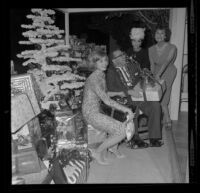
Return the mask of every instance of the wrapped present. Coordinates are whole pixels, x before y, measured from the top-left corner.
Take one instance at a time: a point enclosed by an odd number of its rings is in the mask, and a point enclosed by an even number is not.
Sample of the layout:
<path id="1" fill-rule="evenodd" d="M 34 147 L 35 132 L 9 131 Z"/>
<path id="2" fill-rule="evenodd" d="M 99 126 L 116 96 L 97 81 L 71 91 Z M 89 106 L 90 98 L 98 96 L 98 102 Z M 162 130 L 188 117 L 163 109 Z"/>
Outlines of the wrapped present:
<path id="1" fill-rule="evenodd" d="M 35 148 L 34 147 L 32 143 L 30 132 L 28 128 L 28 127 L 27 123 L 26 125 L 21 128 L 21 129 L 16 132 L 17 133 L 12 134 L 12 148 L 13 148 L 12 152 L 14 153 L 18 153 L 31 150 Z"/>
<path id="2" fill-rule="evenodd" d="M 80 149 L 84 149 L 87 148 L 87 143 L 83 141 L 76 141 L 75 139 L 73 140 L 61 139 L 57 141 L 57 152 L 62 151 L 60 150 L 67 149 L 65 150 L 70 149 L 78 149 L 76 148 Z"/>
<path id="3" fill-rule="evenodd" d="M 31 103 L 28 96 L 25 94 L 21 94 L 19 95 L 15 95 L 15 96 L 11 98 L 11 127 L 12 133 L 18 130 L 19 129 L 28 122 L 36 116 L 35 112 Z"/>
<path id="4" fill-rule="evenodd" d="M 26 174 L 30 173 L 39 172 L 40 171 L 40 167 L 39 160 L 37 153 L 35 149 L 35 145 L 32 136 L 34 132 L 35 137 L 36 136 L 36 132 L 33 129 L 35 128 L 30 128 L 29 129 L 28 124 L 27 124 L 24 126 L 12 135 L 12 173 L 21 174 Z M 38 133 L 38 137 L 40 136 Z"/>
<path id="5" fill-rule="evenodd" d="M 41 131 L 38 119 L 38 117 L 34 117 L 34 118 L 18 130 L 13 133 L 12 136 L 12 152 L 14 153 L 18 153 L 23 151 L 27 151 L 36 147 L 38 141 L 41 137 Z"/>
<path id="6" fill-rule="evenodd" d="M 60 158 L 55 158 L 53 166 L 46 178 L 42 183 L 43 184 L 83 184 L 87 182 L 87 177 L 89 172 L 89 168 L 87 160 L 78 160 L 70 161 L 68 162 L 70 163 L 62 165 L 59 159 Z"/>
<path id="7" fill-rule="evenodd" d="M 107 137 L 107 133 L 105 132 L 100 131 L 96 129 L 90 125 L 87 126 L 88 130 L 88 148 L 94 148 L 99 144 L 103 142 L 106 138 Z"/>
<path id="8" fill-rule="evenodd" d="M 70 161 L 70 165 L 66 165 L 63 169 L 65 174 L 67 178 L 68 184 L 82 184 L 87 182 L 87 166 L 86 164 L 87 162 L 80 160 L 75 160 L 74 163 Z"/>
<path id="9" fill-rule="evenodd" d="M 33 149 L 25 152 L 21 152 L 16 154 L 12 154 L 12 173 L 15 174 L 19 175 L 24 174 L 36 173 L 41 171 L 41 167 L 40 164 L 39 159 L 35 150 Z"/>
<path id="10" fill-rule="evenodd" d="M 87 174 L 88 162 L 87 153 L 86 147 L 85 149 L 73 148 L 75 149 L 63 149 L 59 154 L 59 161 L 61 164 L 68 182 L 70 184 L 82 183 L 86 182 Z"/>
<path id="11" fill-rule="evenodd" d="M 75 140 L 76 138 L 76 141 L 81 143 L 84 142 L 84 144 L 87 140 L 87 128 L 83 119 L 82 113 L 76 113 L 78 114 L 74 117 L 75 121 L 75 126 L 76 130 L 75 128 L 76 137 Z"/>
<path id="12" fill-rule="evenodd" d="M 131 96 L 132 100 L 135 101 L 145 101 L 145 99 L 148 101 L 160 101 L 166 89 L 166 84 L 164 80 L 160 80 L 159 82 L 155 82 L 154 85 L 154 86 L 149 85 L 145 85 L 143 89 L 141 87 L 140 82 L 136 85 L 134 89 L 140 88 L 138 89 L 140 89 L 139 93 L 141 94 L 141 97 L 137 98 L 138 97 Z"/>
<path id="13" fill-rule="evenodd" d="M 31 141 L 32 142 L 35 147 L 37 143 L 37 142 L 41 137 L 42 133 L 41 135 L 41 130 L 39 121 L 38 117 L 35 117 L 27 123 L 28 128 L 30 133 Z"/>
<path id="14" fill-rule="evenodd" d="M 57 127 L 56 131 L 57 133 L 58 139 L 62 139 L 73 140 L 71 139 L 80 140 L 86 140 L 87 136 L 85 135 L 87 134 L 83 119 L 82 114 L 79 112 L 78 112 L 74 114 L 69 114 L 69 112 L 67 111 L 58 111 L 55 113 L 55 117 L 58 124 Z"/>
<path id="15" fill-rule="evenodd" d="M 76 134 L 75 131 L 75 124 L 74 120 L 75 122 L 74 116 L 75 118 L 76 114 L 74 115 L 68 115 L 70 114 L 63 112 L 59 112 L 61 113 L 56 113 L 55 117 L 57 122 L 57 126 L 56 131 L 58 139 L 58 141 L 61 140 L 70 140 L 75 139 Z"/>
<path id="16" fill-rule="evenodd" d="M 41 167 L 41 171 L 32 173 L 28 173 L 24 174 L 22 173 L 17 175 L 13 175 L 12 178 L 12 182 L 13 186 L 15 184 L 44 184 L 45 182 L 45 180 L 48 175 L 49 171 L 48 172 L 48 167 L 46 167 L 44 163 L 40 160 L 39 160 Z"/>

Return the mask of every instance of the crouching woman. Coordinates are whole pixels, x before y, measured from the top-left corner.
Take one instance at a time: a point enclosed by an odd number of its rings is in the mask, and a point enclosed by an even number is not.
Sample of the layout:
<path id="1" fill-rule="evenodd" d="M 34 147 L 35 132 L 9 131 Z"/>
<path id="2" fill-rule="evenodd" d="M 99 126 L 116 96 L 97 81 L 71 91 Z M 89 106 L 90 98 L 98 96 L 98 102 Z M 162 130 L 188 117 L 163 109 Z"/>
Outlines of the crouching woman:
<path id="1" fill-rule="evenodd" d="M 108 63 L 108 58 L 105 52 L 101 50 L 99 50 L 91 53 L 88 58 L 88 63 L 90 68 L 92 68 L 93 72 L 87 79 L 85 83 L 84 90 L 82 109 L 83 116 L 87 124 L 92 125 L 96 130 L 107 132 L 109 137 L 96 149 L 91 150 L 93 158 L 100 164 L 105 165 L 109 164 L 108 160 L 105 160 L 103 154 L 104 150 L 111 148 L 117 144 L 126 137 L 127 122 L 123 123 L 114 119 L 111 117 L 101 113 L 100 105 L 102 101 L 107 105 L 128 114 L 128 119 L 131 120 L 133 119 L 134 115 L 130 109 L 116 102 L 109 97 L 106 92 L 105 75 L 104 71 L 107 69 Z"/>

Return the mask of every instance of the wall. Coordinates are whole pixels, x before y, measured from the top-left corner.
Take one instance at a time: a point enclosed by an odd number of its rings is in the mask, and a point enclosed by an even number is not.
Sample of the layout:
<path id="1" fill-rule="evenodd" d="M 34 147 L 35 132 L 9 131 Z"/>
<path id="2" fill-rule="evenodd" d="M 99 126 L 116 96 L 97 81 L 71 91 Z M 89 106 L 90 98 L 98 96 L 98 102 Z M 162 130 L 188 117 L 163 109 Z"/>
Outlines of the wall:
<path id="1" fill-rule="evenodd" d="M 181 98 L 180 111 L 184 111 L 188 112 L 188 73 L 186 73 L 182 72 L 182 87 Z M 185 27 L 185 33 L 184 50 L 183 63 L 183 67 L 187 65 L 188 65 L 188 33 L 187 26 L 188 28 L 187 24 L 188 26 L 187 22 L 187 18 L 186 20 Z"/>
<path id="2" fill-rule="evenodd" d="M 172 33 L 171 39 L 170 41 L 171 43 L 176 45 L 178 50 L 177 55 L 176 62 L 175 60 L 175 65 L 177 68 L 177 75 L 173 84 L 169 107 L 170 111 L 170 116 L 172 120 L 178 120 L 179 110 L 180 105 L 181 85 L 182 72 L 183 62 L 184 51 L 185 25 L 186 12 L 186 8 L 172 8 L 170 11 L 170 26 Z"/>

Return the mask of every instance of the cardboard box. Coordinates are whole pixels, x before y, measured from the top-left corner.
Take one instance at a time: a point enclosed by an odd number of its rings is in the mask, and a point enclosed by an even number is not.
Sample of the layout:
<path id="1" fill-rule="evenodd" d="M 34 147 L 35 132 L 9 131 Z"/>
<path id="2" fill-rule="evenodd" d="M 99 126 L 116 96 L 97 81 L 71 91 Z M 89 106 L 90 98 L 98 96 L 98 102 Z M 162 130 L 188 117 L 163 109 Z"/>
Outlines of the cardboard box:
<path id="1" fill-rule="evenodd" d="M 148 86 L 145 90 L 146 97 L 147 101 L 160 101 L 166 89 L 166 84 L 164 80 L 161 80 L 160 83 L 161 84 L 155 83 L 155 86 L 153 87 Z M 131 96 L 131 97 L 133 101 L 144 101 L 144 95 L 143 91 L 140 91 L 140 94 L 143 96 L 138 98 Z M 140 83 L 138 83 L 135 87 L 137 88 L 138 86 L 141 90 L 140 86 Z"/>
<path id="2" fill-rule="evenodd" d="M 48 168 L 49 167 L 46 167 L 44 163 L 40 160 L 39 160 L 41 168 L 41 171 L 40 171 L 36 173 L 23 174 L 13 175 L 12 178 L 12 184 L 22 184 L 22 183 L 16 182 L 20 179 L 23 179 L 23 185 L 24 184 L 50 184 L 47 182 L 45 182 L 46 177 L 49 175 Z"/>
<path id="3" fill-rule="evenodd" d="M 36 143 L 40 136 L 41 135 L 40 130 L 39 123 L 37 118 L 34 118 L 34 119 L 24 126 L 18 130 L 13 134 L 12 135 L 12 173 L 15 174 L 27 174 L 37 172 L 41 171 L 40 170 L 40 166 L 38 156 L 36 151 L 35 148 Z"/>
<path id="4" fill-rule="evenodd" d="M 35 150 L 33 148 L 33 150 L 25 152 L 21 152 L 16 154 L 12 154 L 12 173 L 15 174 L 25 174 L 36 173 L 41 171 L 41 167 L 40 164 L 39 159 Z"/>
<path id="5" fill-rule="evenodd" d="M 21 95 L 17 95 L 11 98 L 11 125 L 12 133 L 16 132 L 19 129 L 24 125 L 27 123 L 36 116 L 32 105 L 27 95 L 25 94 L 19 94 Z"/>

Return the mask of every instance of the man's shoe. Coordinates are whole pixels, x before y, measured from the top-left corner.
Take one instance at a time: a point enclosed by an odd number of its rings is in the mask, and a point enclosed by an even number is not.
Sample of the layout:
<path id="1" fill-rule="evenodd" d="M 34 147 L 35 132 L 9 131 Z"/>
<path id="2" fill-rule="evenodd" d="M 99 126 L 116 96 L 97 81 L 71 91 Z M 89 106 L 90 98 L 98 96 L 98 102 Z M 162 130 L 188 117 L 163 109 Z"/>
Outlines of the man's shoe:
<path id="1" fill-rule="evenodd" d="M 129 143 L 129 147 L 132 149 L 140 149 L 149 147 L 148 143 L 146 143 L 141 139 L 132 139 Z"/>
<path id="2" fill-rule="evenodd" d="M 162 142 L 157 139 L 150 139 L 150 143 L 149 146 L 152 147 L 161 147 L 163 144 L 163 142 Z"/>

